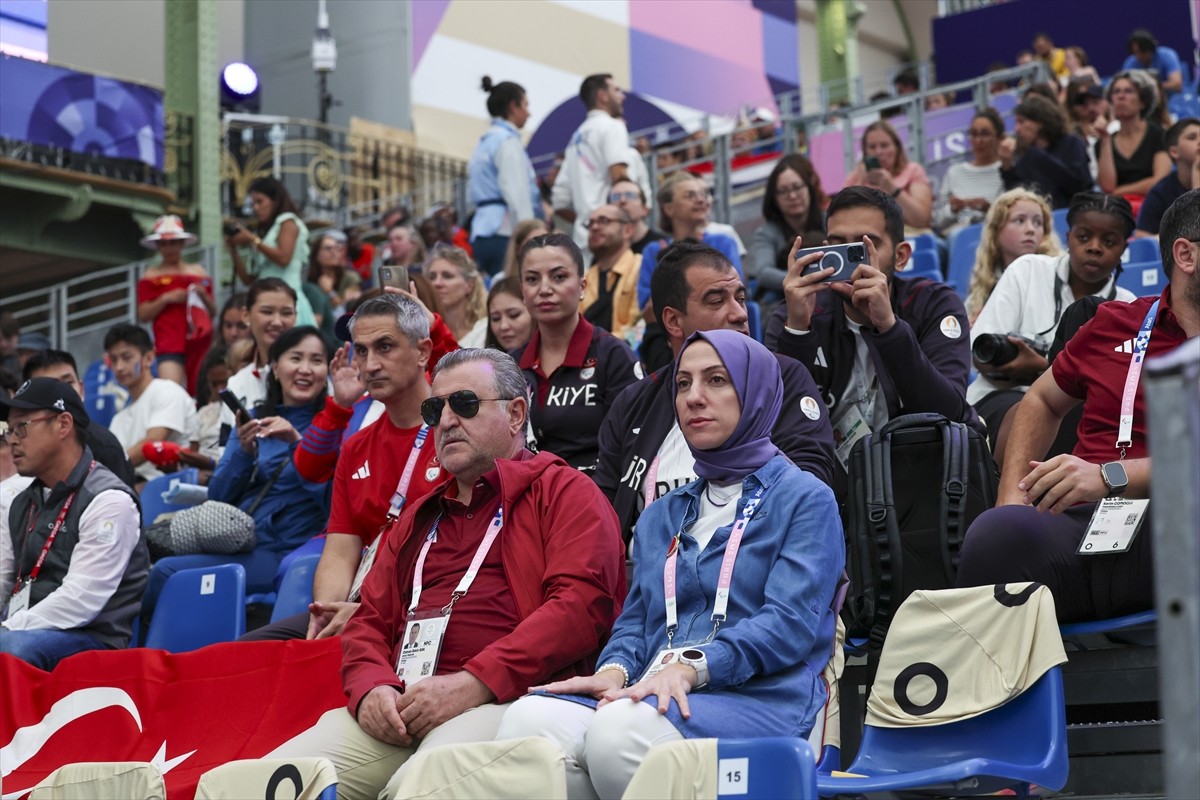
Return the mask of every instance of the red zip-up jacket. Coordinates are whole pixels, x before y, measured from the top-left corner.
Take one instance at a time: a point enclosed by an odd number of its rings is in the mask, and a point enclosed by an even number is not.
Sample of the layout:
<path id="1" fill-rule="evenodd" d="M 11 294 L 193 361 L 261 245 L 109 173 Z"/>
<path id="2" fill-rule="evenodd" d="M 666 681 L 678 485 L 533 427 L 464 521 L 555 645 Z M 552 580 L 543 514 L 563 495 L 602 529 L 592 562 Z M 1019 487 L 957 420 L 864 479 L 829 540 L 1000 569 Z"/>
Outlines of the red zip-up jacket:
<path id="1" fill-rule="evenodd" d="M 502 704 L 523 696 L 530 686 L 590 673 L 621 609 L 626 592 L 624 546 L 616 515 L 592 480 L 550 453 L 530 454 L 526 451 L 516 458 L 496 461 L 505 520 L 498 539 L 505 576 L 520 619 L 516 627 L 469 659 L 463 668 L 484 683 Z M 394 668 L 405 628 L 405 615 L 412 589 L 411 576 L 423 535 L 433 522 L 450 480 L 405 510 L 388 534 L 362 590 L 362 604 L 343 630 L 343 682 L 350 712 L 356 715 L 361 699 L 377 686 L 404 687 Z M 480 537 L 491 519 L 478 518 Z"/>

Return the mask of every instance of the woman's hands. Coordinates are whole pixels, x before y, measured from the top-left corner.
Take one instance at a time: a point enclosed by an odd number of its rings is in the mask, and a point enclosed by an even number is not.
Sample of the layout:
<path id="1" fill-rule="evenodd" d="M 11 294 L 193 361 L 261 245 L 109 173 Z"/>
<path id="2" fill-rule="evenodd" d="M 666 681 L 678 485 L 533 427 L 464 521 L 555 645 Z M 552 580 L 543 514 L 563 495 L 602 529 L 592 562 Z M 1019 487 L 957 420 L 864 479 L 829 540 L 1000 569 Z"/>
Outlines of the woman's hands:
<path id="1" fill-rule="evenodd" d="M 894 195 L 896 192 L 896 187 L 890 174 L 885 170 L 881 168 L 877 168 L 866 171 L 865 180 L 868 185 L 880 190 L 889 195 Z"/>
<path id="2" fill-rule="evenodd" d="M 1001 169 L 1006 171 L 1012 169 L 1017 146 L 1017 141 L 1015 137 L 1011 136 L 1005 136 L 1001 141 L 998 148 Z"/>
<path id="3" fill-rule="evenodd" d="M 252 245 L 257 237 L 246 228 L 239 223 L 233 223 L 238 230 L 234 235 L 226 236 L 226 242 L 228 247 L 242 247 Z"/>
<path id="4" fill-rule="evenodd" d="M 625 698 L 638 702 L 649 696 L 655 696 L 659 713 L 666 714 L 672 697 L 676 702 L 684 719 L 690 718 L 690 709 L 686 697 L 695 686 L 697 674 L 693 667 L 676 663 L 666 667 L 652 676 L 631 686 L 622 688 L 624 673 L 614 669 L 603 670 L 591 676 L 577 677 L 540 686 L 531 687 L 531 691 L 543 691 L 555 694 L 575 694 L 591 696 L 600 700 L 598 708 L 617 700 Z"/>
<path id="5" fill-rule="evenodd" d="M 253 455 L 257 453 L 257 440 L 273 437 L 290 444 L 300 441 L 301 435 L 285 417 L 273 416 L 260 419 L 252 419 L 238 427 L 237 432 L 238 438 L 243 450 L 249 454 Z"/>

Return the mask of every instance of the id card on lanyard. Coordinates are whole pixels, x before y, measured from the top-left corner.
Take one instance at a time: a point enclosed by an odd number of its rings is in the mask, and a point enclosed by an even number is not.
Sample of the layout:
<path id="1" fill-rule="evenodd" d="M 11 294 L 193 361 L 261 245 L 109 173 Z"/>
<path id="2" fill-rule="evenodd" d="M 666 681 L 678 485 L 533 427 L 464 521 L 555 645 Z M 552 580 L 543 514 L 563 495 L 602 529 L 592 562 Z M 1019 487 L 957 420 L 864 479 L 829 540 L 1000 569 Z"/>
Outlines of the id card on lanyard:
<path id="1" fill-rule="evenodd" d="M 443 608 L 417 613 L 423 587 L 423 570 L 429 551 L 436 540 L 441 519 L 440 515 L 434 522 L 425 538 L 414 569 L 411 599 L 407 610 L 404 639 L 399 652 L 396 667 L 397 676 L 409 687 L 435 674 L 439 657 L 454 605 L 467 594 L 495 540 L 503 527 L 503 506 L 501 506 L 492 520 L 466 572 L 456 586 L 448 603 Z"/>
<path id="2" fill-rule="evenodd" d="M 1100 501 L 1095 510 L 1077 550 L 1079 555 L 1090 555 L 1120 553 L 1128 551 L 1140 528 L 1149 504 L 1149 500 L 1135 500 L 1118 497 L 1109 497 Z M 1131 359 L 1124 386 L 1119 417 L 1118 433 L 1115 445 L 1121 461 L 1125 459 L 1127 448 L 1132 445 L 1132 433 L 1134 406 L 1144 360 L 1161 301 L 1156 299 L 1149 310 L 1133 343 Z"/>
<path id="3" fill-rule="evenodd" d="M 379 533 L 363 555 L 347 599 L 351 602 L 357 601 L 361 592 L 361 587 L 376 557 L 378 548 L 386 530 L 400 515 L 406 502 L 406 496 L 416 464 L 431 427 L 423 423 L 418 432 L 398 485 L 391 499 L 386 521 Z"/>
<path id="4" fill-rule="evenodd" d="M 735 522 L 726 545 L 720 569 L 712 614 L 713 629 L 700 645 L 711 642 L 726 619 L 732 576 L 744 531 L 760 503 L 765 487 L 760 486 L 752 498 L 746 502 L 741 515 Z M 672 540 L 665 564 L 663 576 L 667 642 L 667 647 L 659 651 L 639 680 L 646 680 L 676 661 L 680 652 L 696 645 L 692 644 L 677 646 L 673 645 L 673 638 L 678 628 L 678 605 L 676 593 L 677 560 L 681 537 L 678 532 Z"/>
<path id="5" fill-rule="evenodd" d="M 39 555 L 28 577 L 24 579 L 18 578 L 13 588 L 8 606 L 7 619 L 29 608 L 32 585 L 39 575 L 45 559 L 62 527 L 77 494 L 78 489 L 68 496 L 42 547 Z M 33 530 L 35 519 L 31 519 L 27 524 L 25 535 L 26 539 Z M 97 461 L 92 461 L 84 480 L 94 471 Z M 36 518 L 35 509 L 31 506 L 30 515 Z"/>

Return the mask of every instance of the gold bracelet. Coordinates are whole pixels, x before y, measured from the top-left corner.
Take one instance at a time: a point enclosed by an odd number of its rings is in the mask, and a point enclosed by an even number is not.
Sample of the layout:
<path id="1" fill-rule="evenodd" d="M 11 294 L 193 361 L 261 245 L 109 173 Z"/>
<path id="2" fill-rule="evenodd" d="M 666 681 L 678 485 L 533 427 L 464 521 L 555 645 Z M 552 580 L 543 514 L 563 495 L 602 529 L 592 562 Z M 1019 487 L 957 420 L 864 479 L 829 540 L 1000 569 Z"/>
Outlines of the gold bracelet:
<path id="1" fill-rule="evenodd" d="M 254 249 L 256 250 L 261 246 L 263 239 L 257 235 L 254 240 L 253 245 Z"/>

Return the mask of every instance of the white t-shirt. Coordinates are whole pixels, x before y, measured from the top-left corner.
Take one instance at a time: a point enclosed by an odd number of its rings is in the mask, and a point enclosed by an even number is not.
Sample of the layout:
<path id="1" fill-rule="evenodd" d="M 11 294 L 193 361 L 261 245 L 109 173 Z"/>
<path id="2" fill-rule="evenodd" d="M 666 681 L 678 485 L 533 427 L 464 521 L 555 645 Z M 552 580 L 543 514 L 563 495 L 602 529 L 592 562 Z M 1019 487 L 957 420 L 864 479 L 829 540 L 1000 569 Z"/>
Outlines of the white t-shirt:
<path id="1" fill-rule="evenodd" d="M 149 429 L 159 427 L 167 428 L 169 441 L 188 447 L 196 434 L 197 422 L 194 401 L 182 387 L 172 381 L 158 378 L 152 380 L 140 397 L 115 415 L 109 428 L 125 450 L 145 438 Z M 155 465 L 147 461 L 135 469 L 136 473 L 148 480 L 163 474 Z"/>
<path id="2" fill-rule="evenodd" d="M 32 483 L 33 478 L 16 474 L 0 482 L 0 593 L 0 609 L 6 605 L 15 580 L 14 548 L 10 533 L 9 514 L 14 499 Z"/>
<path id="3" fill-rule="evenodd" d="M 565 152 L 563 163 L 552 190 L 552 204 L 555 209 L 573 209 L 576 215 L 572 237 L 581 248 L 587 247 L 587 231 L 584 225 L 593 210 L 607 203 L 608 194 L 611 184 L 609 168 L 617 164 L 627 164 L 630 158 L 629 135 L 624 121 L 610 116 L 606 110 L 593 109 L 573 135 Z"/>
<path id="4" fill-rule="evenodd" d="M 983 333 L 1019 335 L 1038 343 L 1042 350 L 1048 350 L 1053 341 L 1059 321 L 1065 310 L 1076 300 L 1069 285 L 1069 255 L 1053 256 L 1032 254 L 1019 257 L 1013 261 L 1001 276 L 971 330 L 971 344 Z M 1010 386 L 992 381 L 982 373 L 968 386 L 966 400 L 973 405 L 992 392 L 1010 387 L 1026 391 L 1029 386 Z M 1136 298 L 1131 292 L 1119 287 L 1114 288 L 1114 275 L 1095 296 L 1129 302 Z M 1057 304 L 1055 293 L 1056 287 L 1058 292 Z"/>
<path id="5" fill-rule="evenodd" d="M 470 331 L 462 337 L 458 344 L 461 349 L 476 348 L 481 348 L 485 347 L 486 341 L 487 328 L 489 321 L 486 316 L 476 322 Z"/>
<path id="6" fill-rule="evenodd" d="M 663 442 L 654 463 L 657 468 L 654 476 L 655 486 L 653 496 L 656 501 L 673 490 L 696 480 L 695 461 L 677 422 L 675 421 Z M 644 502 L 645 487 L 642 492 Z"/>
<path id="7" fill-rule="evenodd" d="M 872 431 L 879 431 L 889 420 L 886 397 L 880 389 L 875 366 L 862 333 L 862 326 L 846 317 L 846 325 L 855 336 L 855 366 L 837 408 L 839 419 L 841 411 L 855 405 Z"/>
<path id="8" fill-rule="evenodd" d="M 717 529 L 733 524 L 736 515 L 737 499 L 742 495 L 742 483 L 737 482 L 728 486 L 722 486 L 709 481 L 701 492 L 698 517 L 687 532 L 698 542 L 701 552 L 705 549 Z"/>

